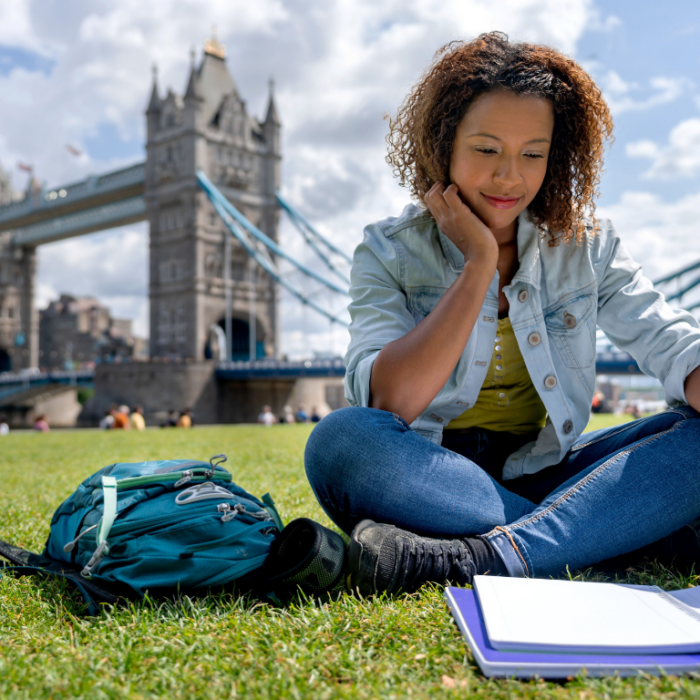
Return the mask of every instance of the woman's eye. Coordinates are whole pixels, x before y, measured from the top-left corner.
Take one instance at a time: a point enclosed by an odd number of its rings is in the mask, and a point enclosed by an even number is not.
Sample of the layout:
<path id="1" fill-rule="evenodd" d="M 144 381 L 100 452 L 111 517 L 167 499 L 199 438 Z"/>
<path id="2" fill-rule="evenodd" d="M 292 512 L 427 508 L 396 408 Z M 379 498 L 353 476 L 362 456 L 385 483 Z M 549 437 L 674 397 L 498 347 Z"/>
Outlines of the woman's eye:
<path id="1" fill-rule="evenodd" d="M 527 157 L 533 159 L 540 159 L 544 157 L 542 154 L 530 153 L 524 155 Z"/>
<path id="2" fill-rule="evenodd" d="M 477 148 L 476 150 L 481 153 L 490 154 L 496 153 L 496 149 L 486 148 Z"/>

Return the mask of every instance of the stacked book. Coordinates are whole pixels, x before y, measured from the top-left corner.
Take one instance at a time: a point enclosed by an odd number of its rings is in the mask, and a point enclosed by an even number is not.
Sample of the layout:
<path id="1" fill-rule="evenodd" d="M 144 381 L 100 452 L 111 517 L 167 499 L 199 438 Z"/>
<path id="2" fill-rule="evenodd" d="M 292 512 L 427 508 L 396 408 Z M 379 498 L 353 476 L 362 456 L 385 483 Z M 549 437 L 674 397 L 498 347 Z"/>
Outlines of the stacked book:
<path id="1" fill-rule="evenodd" d="M 656 586 L 475 576 L 473 590 L 451 587 L 446 589 L 447 602 L 483 673 L 487 676 L 525 678 L 566 678 L 581 673 L 593 676 L 700 672 L 700 586 L 667 593 Z"/>

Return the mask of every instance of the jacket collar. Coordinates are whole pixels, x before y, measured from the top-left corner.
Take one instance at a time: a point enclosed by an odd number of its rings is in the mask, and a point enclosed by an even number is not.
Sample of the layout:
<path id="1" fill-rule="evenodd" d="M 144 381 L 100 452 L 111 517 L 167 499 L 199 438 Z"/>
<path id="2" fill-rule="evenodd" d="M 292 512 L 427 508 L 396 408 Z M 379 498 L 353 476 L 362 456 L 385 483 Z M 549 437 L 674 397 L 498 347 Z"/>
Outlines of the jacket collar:
<path id="1" fill-rule="evenodd" d="M 541 277 L 540 253 L 539 244 L 541 235 L 530 216 L 528 210 L 524 210 L 519 216 L 517 242 L 518 246 L 519 268 L 513 279 L 513 282 L 523 282 L 531 285 L 539 290 Z M 454 270 L 461 271 L 464 266 L 464 256 L 450 239 L 438 228 L 438 235 L 443 253 L 447 261 Z"/>

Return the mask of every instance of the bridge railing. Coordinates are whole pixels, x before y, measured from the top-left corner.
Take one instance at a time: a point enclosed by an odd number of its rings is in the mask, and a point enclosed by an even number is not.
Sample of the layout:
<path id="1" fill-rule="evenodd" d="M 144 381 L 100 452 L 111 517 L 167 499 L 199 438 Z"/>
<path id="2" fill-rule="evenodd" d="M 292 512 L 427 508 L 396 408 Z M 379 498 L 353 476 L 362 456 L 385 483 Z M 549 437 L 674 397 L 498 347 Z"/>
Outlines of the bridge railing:
<path id="1" fill-rule="evenodd" d="M 289 379 L 308 377 L 343 377 L 345 373 L 344 361 L 340 358 L 331 358 L 300 361 L 292 361 L 269 359 L 264 359 L 253 361 L 234 361 L 218 363 L 216 371 L 217 378 L 226 380 L 259 379 L 268 379 L 272 378 Z"/>
<path id="2" fill-rule="evenodd" d="M 90 176 L 79 182 L 54 189 L 43 190 L 35 196 L 30 194 L 20 201 L 5 205 L 0 207 L 0 224 L 28 214 L 36 210 L 61 206 L 74 201 L 145 182 L 145 163 L 139 163 L 132 166 L 100 176 Z"/>

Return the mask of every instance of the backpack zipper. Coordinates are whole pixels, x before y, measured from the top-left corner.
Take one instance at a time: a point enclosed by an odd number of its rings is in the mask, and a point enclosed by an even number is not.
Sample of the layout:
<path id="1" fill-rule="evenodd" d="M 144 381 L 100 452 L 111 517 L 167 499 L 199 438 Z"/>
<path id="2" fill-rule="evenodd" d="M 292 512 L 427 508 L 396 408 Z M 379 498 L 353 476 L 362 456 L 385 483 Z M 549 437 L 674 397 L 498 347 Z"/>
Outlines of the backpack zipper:
<path id="1" fill-rule="evenodd" d="M 171 514 L 158 516 L 148 519 L 139 520 L 138 522 L 131 522 L 119 524 L 115 523 L 110 532 L 110 536 L 125 534 L 132 530 L 144 529 L 153 527 L 163 523 L 174 522 L 172 523 L 183 522 Z M 223 513 L 229 511 L 215 507 L 210 503 L 196 508 L 192 507 L 182 513 L 188 517 L 205 514 L 208 512 L 215 516 L 219 513 Z M 264 511 L 257 513 L 247 510 L 243 504 L 239 504 L 235 511 L 240 515 L 250 516 L 255 521 L 271 517 Z M 238 509 L 245 508 L 244 512 Z"/>
<path id="2" fill-rule="evenodd" d="M 157 475 L 152 475 L 122 479 L 117 481 L 117 487 L 119 491 L 127 490 L 153 484 L 166 484 L 173 481 L 176 488 L 192 481 L 204 480 L 213 478 L 217 481 L 232 482 L 232 477 L 230 473 L 226 471 L 216 471 L 212 474 L 210 467 L 199 467 L 193 469 Z"/>

